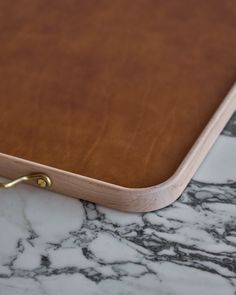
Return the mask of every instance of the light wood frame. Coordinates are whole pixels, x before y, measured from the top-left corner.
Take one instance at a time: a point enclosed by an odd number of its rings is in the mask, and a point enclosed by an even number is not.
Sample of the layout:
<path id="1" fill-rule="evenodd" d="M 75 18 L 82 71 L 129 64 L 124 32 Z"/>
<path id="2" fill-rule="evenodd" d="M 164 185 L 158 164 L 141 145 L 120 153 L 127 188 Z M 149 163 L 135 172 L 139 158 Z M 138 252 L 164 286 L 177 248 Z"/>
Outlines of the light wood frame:
<path id="1" fill-rule="evenodd" d="M 48 175 L 52 180 L 53 184 L 50 190 L 67 195 L 72 197 L 79 198 L 100 204 L 112 208 L 124 211 L 135 212 L 143 212 L 150 211 L 162 208 L 174 202 L 181 194 L 194 174 L 222 130 L 232 115 L 236 108 L 236 85 L 235 83 L 217 110 L 181 164 L 172 177 L 160 184 L 144 188 L 128 188 L 112 184 L 47 166 L 8 155 L 0 153 L 0 174 L 5 177 L 10 178 L 14 178 L 32 173 L 42 172 Z"/>

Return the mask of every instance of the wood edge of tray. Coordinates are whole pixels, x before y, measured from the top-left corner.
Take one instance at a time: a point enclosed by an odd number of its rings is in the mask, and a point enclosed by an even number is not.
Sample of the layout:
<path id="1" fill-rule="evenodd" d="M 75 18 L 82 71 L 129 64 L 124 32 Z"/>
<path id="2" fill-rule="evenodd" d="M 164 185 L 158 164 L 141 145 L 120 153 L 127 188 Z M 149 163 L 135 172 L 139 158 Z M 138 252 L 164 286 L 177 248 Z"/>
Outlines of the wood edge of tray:
<path id="1" fill-rule="evenodd" d="M 176 200 L 181 194 L 202 162 L 204 158 L 236 109 L 236 84 L 234 84 L 217 110 L 196 141 L 174 174 L 169 179 L 162 183 L 150 187 L 142 188 L 128 188 L 84 176 L 55 168 L 30 161 L 5 154 L 0 153 L 0 175 L 7 178 L 16 178 L 23 175 L 40 172 L 46 174 L 51 178 L 53 183 L 50 190 L 59 193 L 72 197 L 90 201 L 104 206 L 123 211 L 134 212 L 146 212 L 166 207 Z"/>

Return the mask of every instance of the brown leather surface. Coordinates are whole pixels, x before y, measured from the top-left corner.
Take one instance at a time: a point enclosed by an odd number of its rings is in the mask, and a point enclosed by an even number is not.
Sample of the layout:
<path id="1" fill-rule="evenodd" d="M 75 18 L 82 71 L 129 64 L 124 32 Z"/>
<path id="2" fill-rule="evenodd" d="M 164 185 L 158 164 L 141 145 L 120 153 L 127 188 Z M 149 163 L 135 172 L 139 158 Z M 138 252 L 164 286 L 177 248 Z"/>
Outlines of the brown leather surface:
<path id="1" fill-rule="evenodd" d="M 0 125 L 0 152 L 16 156 L 98 179 L 130 187 L 143 187 L 157 184 L 169 178 L 175 171 L 215 111 L 236 78 L 236 2 L 216 0 L 201 1 L 115 0 L 97 1 L 71 0 L 67 1 L 25 0 L 12 1 L 2 0 L 0 4 L 0 104 L 1 108 Z"/>

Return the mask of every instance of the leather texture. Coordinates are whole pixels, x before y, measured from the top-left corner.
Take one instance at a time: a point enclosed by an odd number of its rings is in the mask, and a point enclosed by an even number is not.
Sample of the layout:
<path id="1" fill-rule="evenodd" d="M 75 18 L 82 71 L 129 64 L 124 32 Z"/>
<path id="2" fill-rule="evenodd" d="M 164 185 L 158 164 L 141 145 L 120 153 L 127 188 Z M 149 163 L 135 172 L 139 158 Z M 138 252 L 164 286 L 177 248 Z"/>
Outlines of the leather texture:
<path id="1" fill-rule="evenodd" d="M 134 1 L 116 0 L 88 1 L 80 0 L 58 1 L 34 0 L 1 0 L 0 5 L 0 103 L 1 107 L 0 126 L 1 133 L 0 152 L 8 154 L 97 179 L 128 187 L 145 187 L 158 184 L 168 179 L 176 170 L 221 102 L 236 77 L 236 2 L 229 0 L 224 1 L 218 0 L 199 1 L 187 0 L 180 1 L 138 0 Z"/>

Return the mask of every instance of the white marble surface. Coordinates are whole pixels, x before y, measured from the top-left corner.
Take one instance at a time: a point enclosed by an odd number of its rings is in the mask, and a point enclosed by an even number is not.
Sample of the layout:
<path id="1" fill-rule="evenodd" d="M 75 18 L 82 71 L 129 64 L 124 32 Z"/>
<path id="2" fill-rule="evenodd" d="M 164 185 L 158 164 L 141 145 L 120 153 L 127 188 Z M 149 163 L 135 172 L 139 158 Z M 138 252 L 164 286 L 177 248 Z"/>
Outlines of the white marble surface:
<path id="1" fill-rule="evenodd" d="M 142 214 L 129 214 L 112 210 L 24 185 L 11 190 L 0 190 L 1 205 L 0 210 L 0 295 L 46 294 L 51 295 L 70 294 L 107 294 L 111 295 L 152 294 L 178 295 L 193 294 L 236 295 L 236 115 L 230 122 L 183 194 L 175 203 L 167 208 L 154 212 Z"/>

